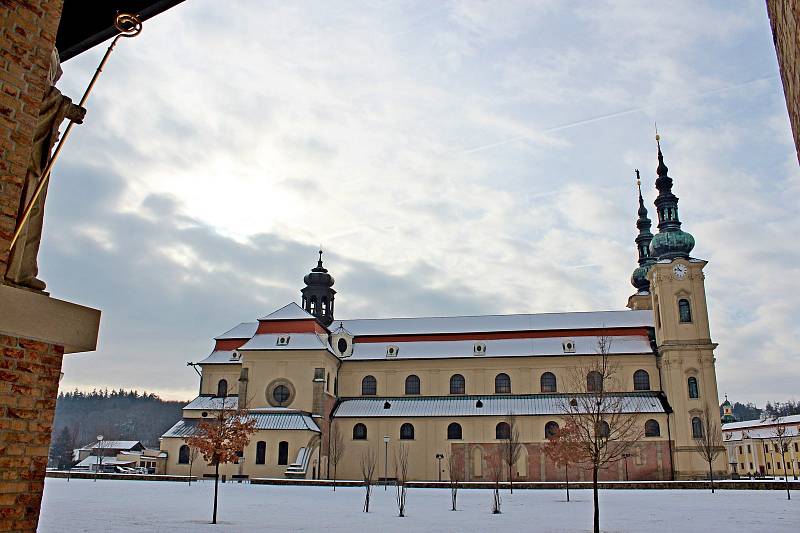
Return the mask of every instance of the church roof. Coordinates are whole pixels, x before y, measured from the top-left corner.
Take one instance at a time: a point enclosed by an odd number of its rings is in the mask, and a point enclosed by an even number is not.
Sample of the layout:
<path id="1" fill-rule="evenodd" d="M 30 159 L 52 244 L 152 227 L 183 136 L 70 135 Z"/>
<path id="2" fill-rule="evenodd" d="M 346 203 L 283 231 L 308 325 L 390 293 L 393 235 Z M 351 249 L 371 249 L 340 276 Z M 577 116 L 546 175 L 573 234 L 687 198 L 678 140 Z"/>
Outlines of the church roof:
<path id="1" fill-rule="evenodd" d="M 223 397 L 207 396 L 199 396 L 183 407 L 183 409 L 196 410 L 207 410 L 230 409 L 236 409 L 238 406 L 238 395 L 224 397 L 224 408 L 223 405 Z"/>
<path id="2" fill-rule="evenodd" d="M 476 340 L 429 340 L 409 342 L 400 342 L 392 341 L 391 345 L 398 347 L 394 359 L 421 359 L 525 356 L 586 355 L 594 355 L 598 353 L 598 336 L 577 336 L 575 337 L 559 337 L 504 339 L 490 339 L 477 341 L 485 347 L 479 355 L 475 355 Z M 637 336 L 614 336 L 610 338 L 609 354 L 651 354 L 652 350 L 649 340 L 645 335 Z M 346 360 L 386 360 L 388 342 L 356 342 L 353 346 L 353 355 Z M 574 351 L 565 352 L 564 345 L 568 341 L 572 343 Z"/>
<path id="3" fill-rule="evenodd" d="M 439 416 L 443 417 L 464 416 L 505 416 L 509 414 L 520 415 L 563 415 L 565 403 L 576 396 L 572 394 L 532 394 L 530 395 L 488 395 L 413 397 L 379 397 L 346 399 L 340 402 L 333 415 L 335 418 L 352 417 L 422 417 Z M 664 407 L 657 392 L 643 392 L 639 393 L 626 393 L 621 395 L 628 412 L 647 413 L 665 413 Z M 483 407 L 477 407 L 479 400 Z"/>
<path id="4" fill-rule="evenodd" d="M 256 420 L 256 430 L 307 430 L 319 432 L 319 428 L 310 415 L 299 411 L 291 410 L 280 411 L 276 410 L 265 410 L 265 412 L 254 411 L 247 414 L 248 418 Z M 192 435 L 196 432 L 200 419 L 181 419 L 162 435 L 162 438 L 176 437 L 177 438 L 184 438 Z"/>
<path id="5" fill-rule="evenodd" d="M 214 350 L 211 354 L 204 359 L 200 360 L 197 364 L 238 364 L 242 362 L 239 358 L 234 358 L 235 350 Z"/>
<path id="6" fill-rule="evenodd" d="M 777 419 L 769 418 L 762 420 L 758 419 L 722 424 L 722 430 L 727 431 L 745 428 L 754 428 L 790 424 L 800 424 L 800 415 L 789 415 L 791 416 L 778 417 Z"/>
<path id="7" fill-rule="evenodd" d="M 258 326 L 258 322 L 244 322 L 216 337 L 215 340 L 236 339 L 249 339 L 255 334 Z"/>
<path id="8" fill-rule="evenodd" d="M 580 312 L 525 314 L 436 317 L 342 320 L 344 327 L 356 336 L 431 334 L 559 330 L 568 329 L 596 329 L 634 327 L 653 327 L 653 313 L 649 310 L 634 311 L 630 310 L 616 311 Z"/>
<path id="9" fill-rule="evenodd" d="M 327 339 L 323 340 L 317 333 L 299 333 L 277 334 L 269 334 L 259 334 L 255 336 L 239 348 L 239 350 L 302 350 L 329 349 Z M 280 343 L 281 339 L 287 339 L 285 343 Z"/>
<path id="10" fill-rule="evenodd" d="M 295 303 L 291 302 L 283 307 L 263 317 L 259 318 L 259 320 L 267 320 L 271 321 L 278 320 L 300 320 L 315 319 L 315 317 L 304 310 Z"/>

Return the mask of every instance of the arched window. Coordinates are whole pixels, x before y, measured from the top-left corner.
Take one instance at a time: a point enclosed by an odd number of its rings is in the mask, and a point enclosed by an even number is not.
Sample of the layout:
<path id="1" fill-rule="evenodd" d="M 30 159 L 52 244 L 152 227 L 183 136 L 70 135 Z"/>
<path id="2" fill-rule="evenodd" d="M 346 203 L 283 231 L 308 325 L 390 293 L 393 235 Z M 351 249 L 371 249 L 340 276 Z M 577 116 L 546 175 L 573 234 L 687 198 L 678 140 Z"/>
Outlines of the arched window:
<path id="1" fill-rule="evenodd" d="M 447 438 L 450 440 L 458 440 L 462 439 L 462 428 L 460 424 L 454 422 L 448 425 L 447 432 Z"/>
<path id="2" fill-rule="evenodd" d="M 590 371 L 587 375 L 587 392 L 599 392 L 603 390 L 603 382 L 602 375 L 597 371 Z"/>
<path id="3" fill-rule="evenodd" d="M 405 395 L 420 395 L 420 380 L 418 376 L 414 375 L 409 375 L 405 381 Z"/>
<path id="4" fill-rule="evenodd" d="M 312 296 L 310 300 L 310 314 L 315 315 L 317 312 L 317 300 L 316 296 Z"/>
<path id="5" fill-rule="evenodd" d="M 265 464 L 266 452 L 266 441 L 258 441 L 256 445 L 256 451 L 255 464 L 261 465 Z"/>
<path id="6" fill-rule="evenodd" d="M 278 465 L 288 465 L 288 451 L 289 443 L 285 441 L 280 441 L 278 448 Z"/>
<path id="7" fill-rule="evenodd" d="M 608 438 L 610 435 L 610 426 L 606 421 L 602 420 L 597 423 L 596 432 L 599 437 Z"/>
<path id="8" fill-rule="evenodd" d="M 377 395 L 377 381 L 373 376 L 369 375 L 362 378 L 362 390 L 361 395 Z"/>
<path id="9" fill-rule="evenodd" d="M 495 394 L 507 394 L 511 393 L 511 381 L 509 376 L 505 373 L 501 373 L 496 376 L 495 381 Z"/>
<path id="10" fill-rule="evenodd" d="M 692 321 L 690 304 L 687 299 L 681 299 L 678 301 L 679 315 L 679 319 L 681 323 L 691 323 Z"/>
<path id="11" fill-rule="evenodd" d="M 703 439 L 703 427 L 701 419 L 698 417 L 693 417 L 691 422 L 692 426 L 692 437 L 695 439 Z"/>
<path id="12" fill-rule="evenodd" d="M 400 433 L 400 440 L 414 440 L 414 428 L 412 424 L 408 423 L 401 424 Z"/>
<path id="13" fill-rule="evenodd" d="M 650 419 L 645 422 L 645 437 L 655 437 L 660 436 L 660 428 L 659 424 L 656 420 Z"/>
<path id="14" fill-rule="evenodd" d="M 557 383 L 556 378 L 554 374 L 550 372 L 546 372 L 542 374 L 540 379 L 541 393 L 552 393 L 557 392 Z"/>
<path id="15" fill-rule="evenodd" d="M 178 464 L 189 464 L 190 460 L 190 449 L 188 445 L 182 445 L 179 450 Z"/>
<path id="16" fill-rule="evenodd" d="M 496 427 L 496 439 L 500 440 L 503 439 L 509 439 L 511 434 L 510 425 L 506 422 L 499 422 Z"/>
<path id="17" fill-rule="evenodd" d="M 450 394 L 465 394 L 465 380 L 463 376 L 459 374 L 456 374 L 450 377 Z"/>
<path id="18" fill-rule="evenodd" d="M 688 391 L 689 397 L 694 399 L 699 398 L 699 392 L 697 378 L 693 376 L 688 378 Z"/>
<path id="19" fill-rule="evenodd" d="M 640 370 L 635 371 L 633 377 L 634 386 L 634 390 L 643 391 L 650 390 L 650 380 L 648 372 L 642 369 L 638 369 Z"/>
<path id="20" fill-rule="evenodd" d="M 550 438 L 555 437 L 559 430 L 559 425 L 554 421 L 548 421 L 545 426 L 545 438 Z"/>
<path id="21" fill-rule="evenodd" d="M 220 379 L 218 383 L 217 392 L 217 396 L 220 397 L 226 397 L 227 395 L 228 388 L 228 384 L 226 379 Z"/>
<path id="22" fill-rule="evenodd" d="M 367 440 L 367 430 L 366 426 L 362 423 L 357 423 L 353 428 L 353 440 Z"/>

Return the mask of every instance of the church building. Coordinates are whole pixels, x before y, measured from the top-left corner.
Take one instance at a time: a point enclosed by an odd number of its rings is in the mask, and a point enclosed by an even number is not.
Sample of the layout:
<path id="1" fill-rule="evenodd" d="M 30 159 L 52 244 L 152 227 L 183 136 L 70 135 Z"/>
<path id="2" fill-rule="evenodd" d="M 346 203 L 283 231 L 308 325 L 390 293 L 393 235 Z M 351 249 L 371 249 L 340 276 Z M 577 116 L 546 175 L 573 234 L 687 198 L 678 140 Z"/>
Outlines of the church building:
<path id="1" fill-rule="evenodd" d="M 677 202 L 659 144 L 655 206 L 659 224 L 654 236 L 639 184 L 636 248 L 639 262 L 630 280 L 636 291 L 628 300 L 628 310 L 588 312 L 342 320 L 335 316 L 334 278 L 323 265 L 322 251 L 316 266 L 305 276 L 300 305 L 290 303 L 251 322 L 242 323 L 215 337 L 213 351 L 198 363 L 201 373 L 199 396 L 183 408 L 183 417 L 161 438 L 161 450 L 167 453 L 166 474 L 186 475 L 210 474 L 214 469 L 194 457 L 184 439 L 195 431 L 199 422 L 221 409 L 244 409 L 258 428 L 236 464 L 222 465 L 220 474 L 251 477 L 330 478 L 334 474 L 329 459 L 331 433 L 340 433 L 344 451 L 336 469 L 338 479 L 361 479 L 361 456 L 369 449 L 378 457 L 376 476 L 394 478 L 393 457 L 400 444 L 409 451 L 409 478 L 416 480 L 448 480 L 447 458 L 452 456 L 464 481 L 489 480 L 489 468 L 509 430 L 507 416 L 513 414 L 523 447 L 514 469 L 515 481 L 558 481 L 565 475 L 543 452 L 545 444 L 564 422 L 564 406 L 587 389 L 576 390 L 571 372 L 597 356 L 599 339 L 608 339 L 608 354 L 618 368 L 619 384 L 610 393 L 620 396 L 641 427 L 641 437 L 625 460 L 602 469 L 601 480 L 659 480 L 703 478 L 709 468 L 693 448 L 708 419 L 719 425 L 714 345 L 710 337 L 703 271 L 707 261 L 691 257 L 694 237 L 681 229 Z M 727 470 L 723 453 L 713 468 L 721 475 Z M 569 479 L 586 479 L 592 475 L 575 468 Z"/>

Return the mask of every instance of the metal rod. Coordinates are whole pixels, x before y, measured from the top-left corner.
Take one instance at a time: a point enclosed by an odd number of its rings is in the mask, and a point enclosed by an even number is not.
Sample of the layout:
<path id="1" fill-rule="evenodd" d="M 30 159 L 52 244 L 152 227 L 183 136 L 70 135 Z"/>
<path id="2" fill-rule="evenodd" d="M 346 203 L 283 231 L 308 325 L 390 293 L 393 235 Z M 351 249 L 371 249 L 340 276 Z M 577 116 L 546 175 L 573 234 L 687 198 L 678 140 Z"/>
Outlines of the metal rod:
<path id="1" fill-rule="evenodd" d="M 137 15 L 120 13 L 115 17 L 115 25 L 120 32 L 112 41 L 104 55 L 78 105 L 83 108 L 99 76 L 118 40 L 122 37 L 135 37 L 141 32 L 142 24 Z M 10 242 L 9 251 L 13 248 L 38 199 L 49 179 L 49 174 L 61 151 L 75 123 L 70 120 L 60 140 L 48 162 L 43 172 L 40 180 L 29 203 L 25 209 Z"/>

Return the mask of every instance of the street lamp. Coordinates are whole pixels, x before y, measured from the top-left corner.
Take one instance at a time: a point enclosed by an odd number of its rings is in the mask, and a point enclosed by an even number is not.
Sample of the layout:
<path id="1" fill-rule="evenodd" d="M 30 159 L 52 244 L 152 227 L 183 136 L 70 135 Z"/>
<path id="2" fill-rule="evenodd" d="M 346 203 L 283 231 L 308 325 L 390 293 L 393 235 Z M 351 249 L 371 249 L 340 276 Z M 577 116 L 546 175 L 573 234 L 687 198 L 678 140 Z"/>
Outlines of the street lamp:
<path id="1" fill-rule="evenodd" d="M 97 435 L 97 439 L 98 443 L 97 447 L 99 451 L 98 454 L 97 458 L 95 476 L 94 480 L 96 483 L 100 465 L 102 464 L 101 460 L 101 456 L 99 454 L 101 454 L 103 449 L 102 444 L 104 437 L 103 435 Z"/>
<path id="2" fill-rule="evenodd" d="M 385 490 L 388 490 L 388 445 L 390 441 L 390 436 L 386 434 L 383 438 L 385 445 L 385 467 L 384 484 Z"/>
<path id="3" fill-rule="evenodd" d="M 623 453 L 623 457 L 625 462 L 625 475 L 626 481 L 629 481 L 628 468 L 628 458 L 632 456 L 632 454 L 628 453 Z"/>
<path id="4" fill-rule="evenodd" d="M 441 474 L 442 474 L 441 462 L 444 457 L 444 455 L 440 453 L 436 453 L 435 457 L 438 461 L 438 481 L 441 482 L 442 478 Z"/>

